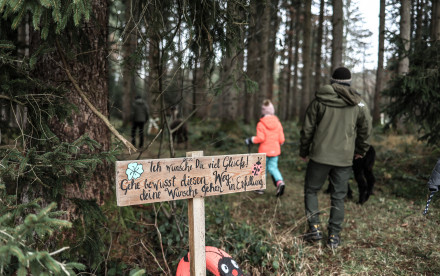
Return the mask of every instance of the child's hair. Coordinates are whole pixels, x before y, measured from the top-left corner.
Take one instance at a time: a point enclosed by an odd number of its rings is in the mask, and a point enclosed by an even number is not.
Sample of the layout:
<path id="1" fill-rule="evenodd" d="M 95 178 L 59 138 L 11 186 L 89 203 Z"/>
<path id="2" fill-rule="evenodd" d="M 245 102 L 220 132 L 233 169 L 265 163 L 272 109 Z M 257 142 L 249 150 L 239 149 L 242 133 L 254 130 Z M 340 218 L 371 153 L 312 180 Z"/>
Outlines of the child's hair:
<path id="1" fill-rule="evenodd" d="M 261 114 L 264 115 L 274 115 L 275 111 L 274 112 L 274 107 L 272 103 L 269 99 L 265 99 L 261 108 Z"/>

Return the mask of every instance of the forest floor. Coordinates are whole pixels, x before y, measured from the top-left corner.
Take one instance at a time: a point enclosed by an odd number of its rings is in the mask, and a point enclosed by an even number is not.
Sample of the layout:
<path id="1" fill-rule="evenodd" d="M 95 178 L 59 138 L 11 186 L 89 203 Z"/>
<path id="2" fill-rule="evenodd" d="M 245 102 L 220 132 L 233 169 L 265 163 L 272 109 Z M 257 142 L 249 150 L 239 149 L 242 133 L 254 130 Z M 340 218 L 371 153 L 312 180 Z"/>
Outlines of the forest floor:
<path id="1" fill-rule="evenodd" d="M 275 195 L 275 189 L 268 175 L 266 192 L 262 195 L 251 192 L 239 193 L 206 198 L 206 244 L 222 248 L 234 258 L 247 275 L 440 275 L 440 201 L 434 196 L 428 215 L 422 216 L 428 193 L 426 183 L 437 160 L 440 156 L 438 149 L 427 147 L 411 135 L 383 134 L 380 129 L 375 129 L 371 142 L 375 147 L 377 154 L 374 172 L 377 179 L 373 196 L 363 205 L 357 204 L 357 185 L 352 177 L 349 182 L 354 192 L 353 199 L 345 200 L 345 219 L 341 236 L 341 246 L 334 250 L 326 248 L 326 226 L 330 208 L 330 196 L 321 191 L 319 197 L 322 225 L 325 236 L 321 243 L 309 244 L 302 239 L 307 229 L 304 207 L 303 187 L 306 164 L 298 157 L 299 129 L 295 123 L 285 123 L 284 127 L 286 138 L 279 161 L 279 166 L 286 183 L 285 194 L 278 199 Z M 137 238 L 124 240 L 125 244 L 144 251 L 142 263 L 139 258 L 124 258 L 128 264 L 134 261 L 140 266 L 146 266 L 147 275 L 175 274 L 178 262 L 188 249 L 185 234 L 185 203 L 178 201 L 172 204 L 152 204 L 148 207 L 134 208 L 137 222 L 130 224 L 133 232 L 152 233 L 141 247 Z M 244 138 L 254 135 L 254 127 L 233 125 L 225 127 L 215 122 L 197 122 L 190 124 L 190 143 L 187 150 L 179 146 L 175 157 L 184 157 L 186 151 L 203 150 L 205 156 L 225 154 L 245 154 L 249 150 L 244 144 Z M 158 140 L 140 158 L 158 158 Z M 164 147 L 159 158 L 170 158 L 169 151 Z M 132 159 L 139 156 L 123 154 L 120 159 Z M 144 227 L 140 227 L 139 215 L 145 220 Z M 250 152 L 257 152 L 258 147 L 253 145 Z M 119 246 L 114 246 L 115 253 Z"/>

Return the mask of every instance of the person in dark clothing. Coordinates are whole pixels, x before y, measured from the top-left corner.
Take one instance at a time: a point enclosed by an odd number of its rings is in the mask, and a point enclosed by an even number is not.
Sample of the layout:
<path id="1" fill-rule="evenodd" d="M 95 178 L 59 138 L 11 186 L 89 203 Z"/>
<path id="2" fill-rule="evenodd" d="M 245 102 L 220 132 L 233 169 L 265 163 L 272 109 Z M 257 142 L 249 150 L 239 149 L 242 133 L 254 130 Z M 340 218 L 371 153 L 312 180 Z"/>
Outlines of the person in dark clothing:
<path id="1" fill-rule="evenodd" d="M 340 234 L 344 217 L 344 201 L 347 191 L 347 182 L 352 173 L 353 157 L 357 159 L 363 157 L 369 148 L 368 138 L 371 132 L 371 118 L 367 105 L 351 86 L 351 73 L 346 67 L 339 67 L 333 72 L 330 85 L 325 85 L 316 92 L 315 98 L 308 107 L 304 118 L 304 122 L 300 134 L 300 157 L 305 161 L 309 158 L 306 171 L 304 189 L 305 210 L 309 226 L 309 230 L 305 237 L 307 241 L 317 241 L 323 238 L 320 226 L 318 199 L 317 194 L 329 177 L 334 187 L 334 191 L 331 195 L 331 207 L 328 228 L 328 236 L 327 245 L 332 248 L 338 247 L 340 243 Z"/>
<path id="2" fill-rule="evenodd" d="M 376 179 L 374 175 L 373 170 L 375 159 L 376 154 L 373 145 L 369 149 L 363 158 L 353 159 L 353 165 L 352 167 L 355 179 L 358 185 L 359 199 L 358 204 L 364 204 L 369 198 L 369 196 L 373 194 L 373 190 Z M 347 198 L 351 199 L 353 192 L 351 189 L 349 184 L 347 183 L 348 192 L 347 193 Z M 334 189 L 330 181 L 329 185 L 325 193 L 332 193 Z"/>
<path id="3" fill-rule="evenodd" d="M 135 101 L 132 107 L 132 128 L 131 133 L 132 139 L 132 143 L 135 147 L 136 137 L 136 130 L 139 129 L 139 148 L 143 147 L 144 138 L 143 136 L 145 123 L 148 121 L 149 117 L 149 110 L 147 105 L 145 101 L 139 96 L 140 95 L 136 96 Z"/>

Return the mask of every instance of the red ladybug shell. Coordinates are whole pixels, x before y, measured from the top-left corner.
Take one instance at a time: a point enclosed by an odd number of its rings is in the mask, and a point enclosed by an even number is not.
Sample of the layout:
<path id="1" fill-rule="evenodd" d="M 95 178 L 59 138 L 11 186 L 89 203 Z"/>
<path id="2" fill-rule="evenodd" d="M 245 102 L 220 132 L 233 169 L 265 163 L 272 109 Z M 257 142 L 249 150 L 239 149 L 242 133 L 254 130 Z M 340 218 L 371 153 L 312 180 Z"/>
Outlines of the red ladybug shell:
<path id="1" fill-rule="evenodd" d="M 224 251 L 215 247 L 209 246 L 205 246 L 206 258 L 206 267 L 210 272 L 216 276 L 243 276 L 243 273 L 236 262 L 233 260 L 231 256 Z M 176 272 L 176 276 L 190 276 L 190 253 L 188 252 L 180 261 Z"/>
<path id="2" fill-rule="evenodd" d="M 190 276 L 190 262 L 189 257 L 190 253 L 188 252 L 179 262 L 178 267 L 176 272 L 176 276 Z"/>

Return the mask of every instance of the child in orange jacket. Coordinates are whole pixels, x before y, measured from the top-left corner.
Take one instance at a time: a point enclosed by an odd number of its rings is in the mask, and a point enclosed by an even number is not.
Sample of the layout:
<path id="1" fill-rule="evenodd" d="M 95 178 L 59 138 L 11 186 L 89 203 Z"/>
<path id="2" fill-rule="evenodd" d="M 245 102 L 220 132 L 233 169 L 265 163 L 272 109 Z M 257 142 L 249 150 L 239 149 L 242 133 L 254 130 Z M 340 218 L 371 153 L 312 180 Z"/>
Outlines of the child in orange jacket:
<path id="1" fill-rule="evenodd" d="M 246 139 L 246 145 L 255 144 L 259 144 L 258 153 L 266 153 L 266 169 L 271 175 L 277 190 L 276 197 L 283 195 L 285 184 L 282 175 L 278 168 L 278 158 L 281 153 L 281 149 L 280 145 L 285 142 L 285 138 L 282 126 L 278 118 L 275 114 L 274 107 L 270 100 L 266 99 L 263 103 L 261 110 L 262 115 L 257 125 L 256 131 L 257 131 L 256 135 Z M 262 189 L 258 193 L 263 194 Z"/>

